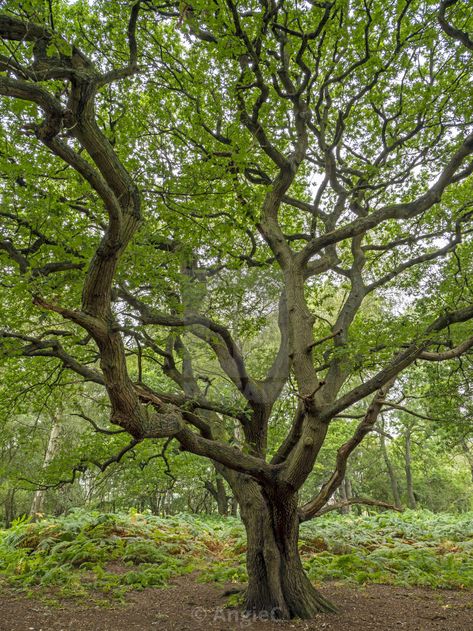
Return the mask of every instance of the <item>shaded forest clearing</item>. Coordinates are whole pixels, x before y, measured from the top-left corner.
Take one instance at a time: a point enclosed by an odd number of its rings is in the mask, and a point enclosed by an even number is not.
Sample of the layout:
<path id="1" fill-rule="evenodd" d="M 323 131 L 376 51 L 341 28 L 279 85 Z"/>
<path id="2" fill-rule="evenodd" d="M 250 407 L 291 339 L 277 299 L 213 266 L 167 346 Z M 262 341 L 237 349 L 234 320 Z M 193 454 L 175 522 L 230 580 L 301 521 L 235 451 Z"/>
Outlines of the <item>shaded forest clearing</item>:
<path id="1" fill-rule="evenodd" d="M 320 614 L 311 621 L 261 621 L 244 618 L 239 610 L 225 608 L 225 600 L 220 589 L 213 585 L 197 583 L 186 578 L 181 578 L 168 589 L 149 588 L 130 593 L 126 605 L 115 605 L 111 608 L 65 602 L 59 607 L 49 606 L 20 597 L 3 594 L 0 612 L 0 631 L 57 631 L 61 630 L 86 631 L 151 631 L 155 629 L 182 631 L 223 631 L 229 629 L 249 629 L 253 631 L 312 631 L 319 630 L 330 631 L 393 630 L 420 631 L 470 631 L 472 627 L 473 605 L 471 592 L 371 585 L 366 587 L 350 587 L 338 585 L 327 585 L 323 591 L 332 601 L 340 604 L 340 612 L 336 614 Z"/>
<path id="2" fill-rule="evenodd" d="M 302 527 L 300 549 L 305 569 L 322 593 L 339 607 L 338 614 L 320 614 L 309 621 L 260 620 L 244 616 L 237 592 L 246 581 L 245 563 L 246 541 L 243 527 L 239 519 L 182 515 L 165 518 L 136 513 L 104 514 L 79 510 L 57 518 L 47 518 L 35 523 L 20 520 L 0 535 L 0 577 L 2 588 L 0 627 L 2 631 L 65 629 L 84 631 L 175 629 L 213 630 L 246 628 L 258 630 L 289 629 L 345 629 L 468 630 L 472 628 L 473 602 L 473 515 L 436 515 L 427 511 L 390 512 L 370 515 L 327 515 Z"/>

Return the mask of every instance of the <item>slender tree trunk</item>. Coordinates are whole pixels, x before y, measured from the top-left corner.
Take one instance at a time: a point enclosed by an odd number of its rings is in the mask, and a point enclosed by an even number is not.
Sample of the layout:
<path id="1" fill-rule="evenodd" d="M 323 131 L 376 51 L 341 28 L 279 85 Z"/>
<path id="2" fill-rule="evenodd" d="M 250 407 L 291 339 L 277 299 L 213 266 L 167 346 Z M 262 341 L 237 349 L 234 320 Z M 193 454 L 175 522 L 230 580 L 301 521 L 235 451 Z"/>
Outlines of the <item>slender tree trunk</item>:
<path id="1" fill-rule="evenodd" d="M 165 514 L 167 515 L 171 515 L 172 513 L 172 503 L 173 499 L 172 497 L 172 493 L 168 492 L 166 492 L 165 499 Z"/>
<path id="2" fill-rule="evenodd" d="M 413 482 L 411 464 L 411 430 L 407 428 L 405 436 L 405 463 L 406 483 L 408 499 L 408 505 L 410 509 L 415 509 L 417 505 L 413 486 Z"/>
<path id="3" fill-rule="evenodd" d="M 342 502 L 346 502 L 349 498 L 349 496 L 347 492 L 347 479 L 345 478 L 338 490 L 339 497 Z M 342 514 L 346 514 L 350 513 L 350 507 L 347 503 L 347 505 L 342 506 L 341 510 L 340 508 Z"/>
<path id="4" fill-rule="evenodd" d="M 205 487 L 214 499 L 217 505 L 218 514 L 222 516 L 228 516 L 228 498 L 225 485 L 222 477 L 217 473 L 215 479 L 215 485 L 209 480 L 205 482 Z"/>
<path id="5" fill-rule="evenodd" d="M 223 479 L 219 474 L 216 477 L 217 501 L 218 511 L 220 515 L 224 516 L 228 516 L 228 499 L 225 485 Z"/>
<path id="6" fill-rule="evenodd" d="M 15 505 L 15 501 L 16 488 L 9 488 L 6 495 L 4 502 L 5 524 L 5 528 L 9 528 L 16 515 Z"/>
<path id="7" fill-rule="evenodd" d="M 380 435 L 380 445 L 382 454 L 386 467 L 391 487 L 395 507 L 401 508 L 402 505 L 397 477 L 395 471 L 388 453 L 385 438 L 383 431 L 381 431 L 379 435 Z"/>
<path id="8" fill-rule="evenodd" d="M 320 612 L 335 611 L 335 607 L 320 594 L 311 583 L 303 568 L 298 549 L 299 518 L 297 511 L 297 495 L 280 489 L 262 490 L 260 486 L 253 481 L 246 479 L 237 493 L 241 514 L 247 533 L 247 559 L 248 585 L 246 597 L 246 609 L 249 614 L 289 619 L 296 618 L 308 619 Z"/>
<path id="9" fill-rule="evenodd" d="M 346 499 L 348 500 L 352 499 L 353 495 L 352 484 L 350 479 L 346 477 L 345 477 L 343 485 L 344 486 Z M 348 511 L 346 512 L 350 513 L 351 507 L 347 505 Z"/>
<path id="10" fill-rule="evenodd" d="M 472 482 L 473 482 L 473 454 L 469 445 L 466 439 L 463 439 L 461 443 L 462 449 L 469 464 Z"/>
<path id="11" fill-rule="evenodd" d="M 52 424 L 42 468 L 45 469 L 50 465 L 58 450 L 59 444 L 60 425 L 57 417 L 53 415 L 52 418 Z M 43 489 L 39 489 L 35 491 L 31 505 L 30 514 L 33 518 L 43 512 L 46 491 Z"/>
<path id="12" fill-rule="evenodd" d="M 161 515 L 162 501 L 162 493 L 160 492 L 158 492 L 156 498 L 155 505 L 156 503 L 156 515 L 159 516 Z"/>
<path id="13" fill-rule="evenodd" d="M 238 514 L 238 503 L 235 497 L 233 495 L 230 500 L 230 514 L 234 517 L 236 517 Z"/>

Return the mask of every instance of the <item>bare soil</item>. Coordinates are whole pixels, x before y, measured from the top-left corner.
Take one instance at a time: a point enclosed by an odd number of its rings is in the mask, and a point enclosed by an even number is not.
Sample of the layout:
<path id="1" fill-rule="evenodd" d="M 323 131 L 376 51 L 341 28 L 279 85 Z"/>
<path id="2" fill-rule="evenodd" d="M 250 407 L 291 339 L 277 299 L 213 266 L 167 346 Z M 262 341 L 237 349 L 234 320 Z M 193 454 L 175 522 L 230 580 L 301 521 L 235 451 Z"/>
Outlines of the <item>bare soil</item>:
<path id="1" fill-rule="evenodd" d="M 251 631 L 373 631 L 473 631 L 473 592 L 411 588 L 376 585 L 355 588 L 344 585 L 325 585 L 322 590 L 340 609 L 338 614 L 322 614 L 310 621 L 267 621 L 246 619 L 239 610 L 224 607 L 227 600 L 221 587 L 196 582 L 194 577 L 179 577 L 168 589 L 148 589 L 131 593 L 126 604 L 104 607 L 70 601 L 59 606 L 50 606 L 3 589 L 0 595 L 0 631 L 152 631 L 156 630 L 183 631 L 230 631 L 244 629 Z"/>

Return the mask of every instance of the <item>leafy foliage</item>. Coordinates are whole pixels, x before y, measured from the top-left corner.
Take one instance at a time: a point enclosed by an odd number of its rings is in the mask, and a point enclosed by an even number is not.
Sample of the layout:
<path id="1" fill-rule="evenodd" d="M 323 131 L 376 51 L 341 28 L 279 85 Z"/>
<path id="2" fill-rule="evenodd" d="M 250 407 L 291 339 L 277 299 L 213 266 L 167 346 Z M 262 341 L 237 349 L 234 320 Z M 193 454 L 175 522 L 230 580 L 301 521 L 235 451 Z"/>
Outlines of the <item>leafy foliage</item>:
<path id="1" fill-rule="evenodd" d="M 121 597 L 128 589 L 139 589 L 151 586 L 165 586 L 171 577 L 192 570 L 194 566 L 187 561 L 187 554 L 199 546 L 200 542 L 193 543 L 189 531 L 183 526 L 178 534 L 175 522 L 135 514 L 104 514 L 77 510 L 64 517 L 45 519 L 33 524 L 26 520 L 17 520 L 9 530 L 3 531 L 0 546 L 2 552 L 1 571 L 8 584 L 23 587 L 57 588 L 59 596 L 83 596 L 92 591 L 109 593 L 115 597 Z"/>
<path id="2" fill-rule="evenodd" d="M 105 595 L 120 599 L 131 589 L 166 586 L 174 576 L 198 570 L 202 581 L 231 582 L 241 583 L 246 581 L 245 558 L 246 544 L 243 526 L 237 518 L 201 517 L 181 514 L 174 517 L 162 518 L 136 512 L 112 514 L 76 510 L 63 517 L 47 518 L 35 523 L 18 519 L 11 528 L 0 533 L 0 573 L 5 583 L 41 596 L 77 597 Z M 446 514 L 436 515 L 427 511 L 407 511 L 402 514 L 388 513 L 367 515 L 325 516 L 302 526 L 300 548 L 305 566 L 312 580 L 319 582 L 331 580 L 402 585 L 417 585 L 448 588 L 473 588 L 473 513 L 456 516 Z"/>

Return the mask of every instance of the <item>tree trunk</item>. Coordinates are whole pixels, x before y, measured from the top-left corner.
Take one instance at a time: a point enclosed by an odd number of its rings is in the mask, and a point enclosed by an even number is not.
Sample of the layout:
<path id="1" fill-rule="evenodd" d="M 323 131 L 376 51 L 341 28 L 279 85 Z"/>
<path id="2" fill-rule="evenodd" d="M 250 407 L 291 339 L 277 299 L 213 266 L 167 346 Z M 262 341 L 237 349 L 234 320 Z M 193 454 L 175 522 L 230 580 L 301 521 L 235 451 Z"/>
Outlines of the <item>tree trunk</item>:
<path id="1" fill-rule="evenodd" d="M 16 514 L 15 505 L 15 495 L 17 489 L 13 488 L 9 488 L 6 495 L 4 502 L 4 512 L 5 514 L 4 518 L 5 528 L 9 528 L 12 522 L 15 518 L 15 512 Z"/>
<path id="2" fill-rule="evenodd" d="M 407 428 L 405 436 L 405 465 L 406 481 L 408 500 L 408 507 L 415 510 L 417 505 L 413 487 L 413 482 L 411 464 L 411 431 Z"/>
<path id="3" fill-rule="evenodd" d="M 230 500 L 230 514 L 235 517 L 238 515 L 238 503 L 235 497 L 233 495 Z"/>
<path id="4" fill-rule="evenodd" d="M 52 418 L 52 424 L 42 468 L 45 469 L 50 465 L 58 450 L 59 446 L 60 423 L 57 417 L 53 415 Z M 46 493 L 45 489 L 37 489 L 34 494 L 30 510 L 30 516 L 35 517 L 43 512 L 44 502 Z"/>
<path id="5" fill-rule="evenodd" d="M 348 503 L 353 497 L 353 493 L 351 480 L 349 478 L 345 477 L 343 482 L 341 486 L 343 489 L 342 493 L 344 498 Z M 351 507 L 349 503 L 343 510 L 342 508 L 342 513 L 349 514 L 351 511 Z"/>
<path id="6" fill-rule="evenodd" d="M 471 478 L 473 482 L 473 454 L 469 445 L 468 441 L 464 438 L 461 442 L 462 449 L 465 455 L 470 467 Z"/>
<path id="7" fill-rule="evenodd" d="M 304 571 L 299 554 L 298 545 L 299 518 L 297 511 L 297 495 L 285 493 L 280 489 L 265 492 L 253 481 L 247 479 L 243 488 L 238 490 L 237 497 L 240 504 L 241 515 L 247 532 L 247 559 L 248 585 L 246 597 L 246 610 L 248 614 L 287 619 L 296 618 L 308 619 L 321 612 L 333 612 L 337 609 L 315 589 Z"/>
<path id="8" fill-rule="evenodd" d="M 228 516 L 228 498 L 224 482 L 222 477 L 217 473 L 215 479 L 215 485 L 209 480 L 205 482 L 205 488 L 211 495 L 214 499 L 217 505 L 218 514 L 222 516 Z"/>
<path id="9" fill-rule="evenodd" d="M 391 487 L 394 503 L 397 508 L 401 508 L 402 505 L 396 473 L 393 466 L 389 456 L 383 431 L 384 428 L 382 428 L 380 434 L 380 444 L 381 450 L 386 467 Z"/>
<path id="10" fill-rule="evenodd" d="M 347 494 L 346 479 L 344 479 L 344 480 L 341 484 L 338 490 L 338 494 L 341 501 L 342 502 L 347 502 L 348 498 Z M 350 506 L 347 504 L 340 509 L 341 514 L 348 514 L 350 511 Z"/>
<path id="11" fill-rule="evenodd" d="M 226 490 L 224 482 L 222 477 L 217 474 L 216 478 L 217 500 L 218 511 L 220 515 L 224 516 L 228 516 L 228 499 Z"/>

